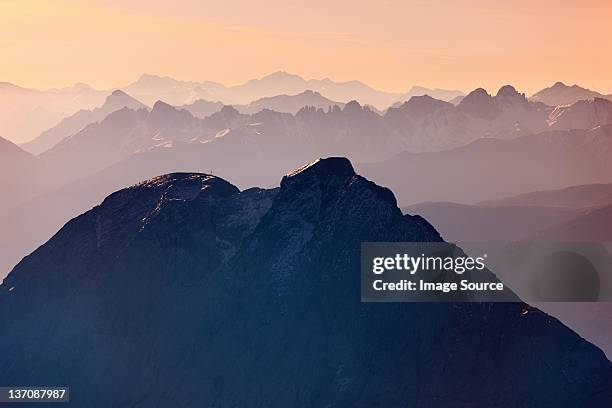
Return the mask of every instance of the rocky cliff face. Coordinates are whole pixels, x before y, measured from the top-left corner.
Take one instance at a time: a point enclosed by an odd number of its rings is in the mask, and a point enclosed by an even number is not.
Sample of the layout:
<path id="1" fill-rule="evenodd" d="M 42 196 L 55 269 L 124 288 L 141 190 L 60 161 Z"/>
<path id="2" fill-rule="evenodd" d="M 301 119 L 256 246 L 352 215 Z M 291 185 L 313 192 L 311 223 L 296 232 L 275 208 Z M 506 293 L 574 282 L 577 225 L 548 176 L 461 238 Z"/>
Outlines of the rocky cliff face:
<path id="1" fill-rule="evenodd" d="M 439 241 L 439 234 L 419 216 L 402 215 L 391 192 L 355 174 L 348 160 L 336 158 L 317 161 L 284 177 L 279 188 L 239 190 L 221 178 L 202 174 L 173 174 L 159 177 L 110 195 L 101 205 L 67 223 L 52 239 L 18 264 L 0 287 L 0 384 L 69 385 L 74 406 L 94 407 L 210 406 L 219 407 L 328 407 L 609 406 L 612 389 L 612 367 L 600 351 L 551 318 L 522 304 L 413 304 L 360 302 L 359 250 L 361 241 Z"/>

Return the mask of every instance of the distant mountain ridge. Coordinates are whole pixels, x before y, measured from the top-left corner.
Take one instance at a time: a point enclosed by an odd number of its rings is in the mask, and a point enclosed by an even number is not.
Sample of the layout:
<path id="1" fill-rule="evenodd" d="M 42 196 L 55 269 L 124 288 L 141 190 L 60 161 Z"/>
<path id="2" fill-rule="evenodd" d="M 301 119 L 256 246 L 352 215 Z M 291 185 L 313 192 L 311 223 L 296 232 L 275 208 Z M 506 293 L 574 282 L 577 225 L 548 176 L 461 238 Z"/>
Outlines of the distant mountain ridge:
<path id="1" fill-rule="evenodd" d="M 125 107 L 136 110 L 148 107 L 120 90 L 115 90 L 107 97 L 102 105 L 91 110 L 80 110 L 71 116 L 64 119 L 56 126 L 45 131 L 35 139 L 20 146 L 31 153 L 37 155 L 53 147 L 63 139 L 76 133 L 86 126 L 104 119 L 110 114 Z"/>
<path id="2" fill-rule="evenodd" d="M 90 109 L 101 104 L 108 92 L 96 90 L 84 84 L 77 84 L 71 88 L 47 90 L 43 91 L 25 88 L 5 82 L 0 82 L 0 135 L 18 144 L 26 142 L 36 137 L 45 130 L 57 124 L 64 118 L 81 109 Z"/>
<path id="3" fill-rule="evenodd" d="M 292 95 L 278 95 L 260 98 L 246 105 L 233 104 L 232 107 L 241 113 L 246 114 L 254 114 L 266 109 L 275 111 L 281 113 L 288 113 L 295 114 L 301 109 L 305 107 L 312 107 L 327 110 L 334 106 L 344 107 L 344 103 L 333 101 L 323 96 L 318 92 L 306 90 L 300 93 Z M 183 105 L 178 108 L 187 110 L 197 117 L 202 119 L 221 110 L 224 104 L 220 102 L 212 102 L 199 99 L 191 104 Z"/>
<path id="4" fill-rule="evenodd" d="M 208 81 L 204 82 L 181 81 L 166 77 L 145 74 L 135 82 L 123 88 L 127 93 L 148 104 L 153 104 L 156 100 L 160 99 L 174 105 L 183 105 L 192 103 L 199 98 L 210 101 L 219 101 L 225 104 L 236 105 L 247 105 L 259 99 L 281 95 L 294 95 L 310 90 L 332 100 L 345 103 L 351 100 L 358 100 L 362 103 L 372 105 L 382 110 L 391 105 L 400 94 L 378 91 L 358 81 L 337 82 L 328 78 L 320 80 L 306 80 L 296 75 L 280 71 L 260 78 L 250 80 L 241 85 L 227 86 L 217 83 Z"/>
<path id="5" fill-rule="evenodd" d="M 442 101 L 451 102 L 465 96 L 465 92 L 458 90 L 449 90 L 437 88 L 434 89 L 415 85 L 409 91 L 398 98 L 397 102 L 402 103 L 409 100 L 415 96 L 422 96 L 427 95 L 435 99 L 442 100 Z"/>
<path id="6" fill-rule="evenodd" d="M 596 98 L 612 99 L 612 95 L 604 95 L 598 92 L 576 85 L 569 86 L 561 82 L 557 82 L 550 87 L 543 89 L 532 95 L 530 99 L 536 101 L 544 103 L 550 106 L 558 106 L 569 105 L 582 100 L 586 100 Z"/>

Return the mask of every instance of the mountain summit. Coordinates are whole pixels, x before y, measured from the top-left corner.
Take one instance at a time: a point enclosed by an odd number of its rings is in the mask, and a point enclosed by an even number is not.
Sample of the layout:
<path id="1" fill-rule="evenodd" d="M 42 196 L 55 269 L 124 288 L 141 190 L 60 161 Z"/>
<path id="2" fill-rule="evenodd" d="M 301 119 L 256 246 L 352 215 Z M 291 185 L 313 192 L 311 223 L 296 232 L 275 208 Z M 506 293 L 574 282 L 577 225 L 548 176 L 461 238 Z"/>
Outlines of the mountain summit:
<path id="1" fill-rule="evenodd" d="M 345 158 L 322 159 L 285 176 L 279 188 L 239 190 L 226 181 L 207 174 L 177 173 L 161 176 L 109 195 L 101 204 L 66 224 L 55 236 L 16 266 L 0 287 L 0 342 L 5 348 L 0 357 L 0 384 L 69 384 L 73 405 L 92 407 L 125 406 L 247 406 L 251 407 L 348 406 L 457 406 L 457 400 L 468 406 L 563 406 L 604 407 L 612 391 L 612 368 L 601 352 L 547 315 L 521 304 L 441 304 L 361 303 L 360 298 L 360 243 L 367 241 L 440 241 L 438 233 L 419 216 L 402 215 L 391 192 L 359 176 Z"/>
<path id="2" fill-rule="evenodd" d="M 558 106 L 569 105 L 582 100 L 596 98 L 602 98 L 611 99 L 610 95 L 604 95 L 600 93 L 580 86 L 575 84 L 570 86 L 559 81 L 550 87 L 545 88 L 534 94 L 530 99 L 536 101 L 544 103 L 550 106 Z"/>

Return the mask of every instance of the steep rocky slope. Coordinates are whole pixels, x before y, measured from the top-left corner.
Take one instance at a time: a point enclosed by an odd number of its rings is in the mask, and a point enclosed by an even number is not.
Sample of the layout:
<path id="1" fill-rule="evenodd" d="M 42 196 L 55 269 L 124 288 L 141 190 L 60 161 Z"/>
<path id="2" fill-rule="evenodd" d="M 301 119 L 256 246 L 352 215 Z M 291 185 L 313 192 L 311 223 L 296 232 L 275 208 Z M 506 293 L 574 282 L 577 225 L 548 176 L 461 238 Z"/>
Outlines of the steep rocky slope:
<path id="1" fill-rule="evenodd" d="M 312 163 L 283 178 L 279 189 L 241 191 L 222 179 L 204 174 L 169 174 L 112 194 L 100 205 L 67 223 L 51 240 L 21 262 L 0 286 L 0 384 L 70 385 L 73 405 L 92 407 L 129 406 L 372 407 L 560 406 L 607 407 L 612 396 L 612 367 L 600 351 L 551 318 L 522 304 L 409 304 L 360 302 L 359 246 L 361 241 L 438 241 L 441 237 L 419 216 L 402 215 L 391 192 L 355 174 L 348 160 L 333 158 Z"/>

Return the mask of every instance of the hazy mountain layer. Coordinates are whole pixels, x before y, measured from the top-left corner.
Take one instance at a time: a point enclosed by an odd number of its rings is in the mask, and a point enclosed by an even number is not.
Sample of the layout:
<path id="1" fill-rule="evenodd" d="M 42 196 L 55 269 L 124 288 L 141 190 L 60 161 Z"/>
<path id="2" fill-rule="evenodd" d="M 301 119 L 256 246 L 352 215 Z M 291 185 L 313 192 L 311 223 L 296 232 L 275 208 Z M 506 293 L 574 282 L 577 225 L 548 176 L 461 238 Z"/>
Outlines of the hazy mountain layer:
<path id="1" fill-rule="evenodd" d="M 78 84 L 71 88 L 42 91 L 20 87 L 9 83 L 0 83 L 0 135 L 16 143 L 24 143 L 38 136 L 45 130 L 56 125 L 64 118 L 81 109 L 91 109 L 103 102 L 107 92 L 95 90 L 85 84 Z"/>
<path id="2" fill-rule="evenodd" d="M 38 137 L 31 141 L 20 145 L 23 149 L 33 154 L 37 155 L 51 148 L 68 136 L 75 134 L 88 125 L 101 121 L 110 114 L 125 107 L 135 110 L 146 108 L 146 106 L 122 91 L 117 90 L 107 97 L 102 106 L 89 110 L 80 110 L 71 116 L 64 119 L 56 126 L 44 131 Z"/>
<path id="3" fill-rule="evenodd" d="M 555 189 L 581 184 L 609 182 L 612 178 L 612 163 L 609 159 L 612 146 L 612 124 L 590 130 L 554 131 L 508 140 L 482 139 L 460 148 L 448 151 L 428 153 L 402 153 L 386 161 L 358 166 L 361 172 L 378 183 L 393 188 L 402 206 L 427 201 L 449 201 L 466 204 L 489 200 L 494 200 L 529 191 Z"/>
<path id="4" fill-rule="evenodd" d="M 39 167 L 39 162 L 36 157 L 26 152 L 16 145 L 9 141 L 0 137 L 0 214 L 22 203 L 37 194 L 43 187 L 44 181 L 37 178 Z"/>
<path id="5" fill-rule="evenodd" d="M 484 205 L 497 206 L 544 206 L 572 208 L 580 209 L 602 207 L 612 204 L 612 184 L 590 184 L 584 185 L 573 186 L 561 189 L 553 190 L 535 191 L 484 203 Z"/>
<path id="6" fill-rule="evenodd" d="M 446 202 L 426 202 L 401 208 L 406 213 L 421 215 L 431 223 L 442 236 L 446 240 L 453 242 L 500 242 L 505 243 L 524 239 L 530 237 L 541 230 L 554 226 L 572 219 L 581 214 L 580 210 L 566 208 L 525 206 L 499 206 L 469 205 Z"/>
<path id="7" fill-rule="evenodd" d="M 145 74 L 135 82 L 123 88 L 129 94 L 150 105 L 160 99 L 173 105 L 180 105 L 189 104 L 198 99 L 204 99 L 210 101 L 220 101 L 226 104 L 234 104 L 245 105 L 262 98 L 280 95 L 292 95 L 301 93 L 308 90 L 317 92 L 332 100 L 346 103 L 352 100 L 357 100 L 364 104 L 372 105 L 382 110 L 386 108 L 396 101 L 400 94 L 376 90 L 358 81 L 337 82 L 327 78 L 320 80 L 313 79 L 306 80 L 296 75 L 284 72 L 276 72 L 259 79 L 250 80 L 241 85 L 233 86 L 227 86 L 217 83 L 208 81 L 204 82 L 181 81 L 171 78 Z"/>

